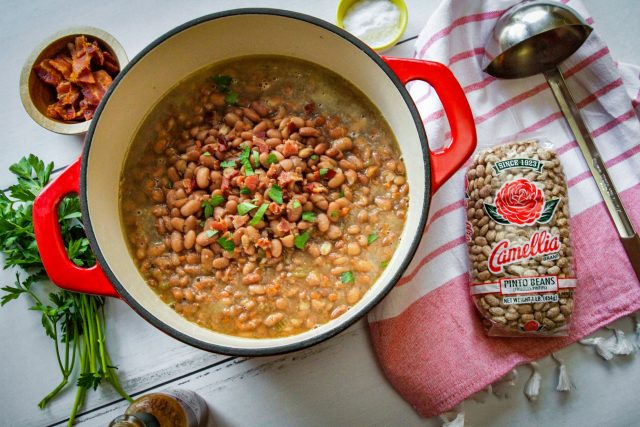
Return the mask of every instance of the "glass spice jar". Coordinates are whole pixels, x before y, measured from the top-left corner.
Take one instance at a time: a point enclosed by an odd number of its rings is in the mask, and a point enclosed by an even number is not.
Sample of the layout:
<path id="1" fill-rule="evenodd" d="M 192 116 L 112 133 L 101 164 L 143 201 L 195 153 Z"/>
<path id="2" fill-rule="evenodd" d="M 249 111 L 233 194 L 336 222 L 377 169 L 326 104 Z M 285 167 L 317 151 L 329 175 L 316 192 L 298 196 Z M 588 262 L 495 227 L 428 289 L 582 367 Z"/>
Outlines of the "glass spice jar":
<path id="1" fill-rule="evenodd" d="M 208 410 L 206 402 L 195 392 L 187 390 L 175 389 L 145 395 L 132 402 L 123 415 L 117 417 L 110 423 L 108 427 L 205 427 L 207 422 Z"/>

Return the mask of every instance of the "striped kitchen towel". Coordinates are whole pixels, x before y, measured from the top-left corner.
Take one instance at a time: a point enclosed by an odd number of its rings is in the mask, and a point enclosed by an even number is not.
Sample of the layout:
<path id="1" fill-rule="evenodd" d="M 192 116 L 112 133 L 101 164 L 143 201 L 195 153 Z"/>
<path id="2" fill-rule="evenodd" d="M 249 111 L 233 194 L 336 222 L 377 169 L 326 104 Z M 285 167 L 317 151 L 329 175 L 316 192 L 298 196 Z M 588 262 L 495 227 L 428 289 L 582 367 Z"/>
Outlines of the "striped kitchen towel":
<path id="1" fill-rule="evenodd" d="M 533 132 L 552 141 L 561 160 L 568 180 L 572 243 L 575 256 L 578 281 L 570 336 L 562 338 L 488 338 L 469 295 L 469 287 L 463 193 L 465 168 L 454 175 L 433 197 L 427 225 L 419 249 L 401 281 L 369 315 L 371 339 L 383 371 L 397 391 L 424 417 L 430 417 L 449 410 L 466 398 L 499 379 L 519 364 L 535 360 L 572 343 L 618 318 L 640 309 L 640 285 L 626 257 L 593 179 L 542 75 L 518 80 L 498 80 L 482 72 L 483 46 L 497 20 L 505 10 L 518 2 L 513 0 L 445 0 L 431 18 L 416 42 L 416 58 L 439 61 L 449 66 L 463 87 L 474 113 L 480 149 L 496 144 L 501 139 Z M 640 99 L 640 68 L 615 63 L 604 41 L 598 37 L 596 24 L 595 31 L 579 51 L 561 65 L 567 83 L 584 116 L 635 227 L 640 230 L 640 123 L 637 116 Z M 410 91 L 422 116 L 431 148 L 436 149 L 447 143 L 449 136 L 445 116 L 434 92 L 424 84 L 412 84 Z M 581 2 L 572 0 L 566 2 L 593 23 Z"/>

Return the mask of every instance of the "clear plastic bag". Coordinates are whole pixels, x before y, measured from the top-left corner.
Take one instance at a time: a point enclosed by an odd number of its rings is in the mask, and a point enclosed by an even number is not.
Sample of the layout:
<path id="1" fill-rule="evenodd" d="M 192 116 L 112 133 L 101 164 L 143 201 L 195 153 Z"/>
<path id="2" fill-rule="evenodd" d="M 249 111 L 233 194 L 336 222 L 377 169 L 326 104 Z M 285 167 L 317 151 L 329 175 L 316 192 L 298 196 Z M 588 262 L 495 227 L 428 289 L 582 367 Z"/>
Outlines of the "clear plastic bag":
<path id="1" fill-rule="evenodd" d="M 566 181 L 559 159 L 549 143 L 538 138 L 502 144 L 482 151 L 475 157 L 468 171 L 466 180 L 467 236 L 472 297 L 491 336 L 566 336 L 573 307 L 573 294 L 576 284 L 569 231 L 569 212 Z"/>

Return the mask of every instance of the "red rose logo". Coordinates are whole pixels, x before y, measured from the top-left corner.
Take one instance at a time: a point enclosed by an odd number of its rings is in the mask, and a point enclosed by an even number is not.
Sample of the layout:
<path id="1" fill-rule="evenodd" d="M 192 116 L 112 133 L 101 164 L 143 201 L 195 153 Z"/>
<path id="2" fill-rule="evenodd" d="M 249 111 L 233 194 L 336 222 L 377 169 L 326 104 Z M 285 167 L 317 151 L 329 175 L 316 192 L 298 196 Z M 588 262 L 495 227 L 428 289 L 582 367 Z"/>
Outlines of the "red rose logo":
<path id="1" fill-rule="evenodd" d="M 495 202 L 495 206 L 497 213 L 510 223 L 518 225 L 526 226 L 535 224 L 541 216 L 545 205 L 545 200 L 543 191 L 527 179 L 521 178 L 506 183 L 502 186 L 496 195 Z"/>
<path id="2" fill-rule="evenodd" d="M 522 327 L 524 331 L 531 332 L 538 331 L 536 330 L 540 329 L 540 325 L 537 321 L 533 320 L 529 320 L 531 321 L 527 321 Z"/>

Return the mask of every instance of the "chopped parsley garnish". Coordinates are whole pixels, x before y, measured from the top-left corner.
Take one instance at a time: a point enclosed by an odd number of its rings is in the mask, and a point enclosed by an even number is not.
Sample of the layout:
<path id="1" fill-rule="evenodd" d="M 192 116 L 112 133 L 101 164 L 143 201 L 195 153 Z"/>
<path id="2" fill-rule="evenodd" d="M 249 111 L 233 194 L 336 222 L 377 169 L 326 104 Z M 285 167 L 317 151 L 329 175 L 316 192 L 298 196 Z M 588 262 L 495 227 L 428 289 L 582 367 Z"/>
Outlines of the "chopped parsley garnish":
<path id="1" fill-rule="evenodd" d="M 345 197 L 345 195 L 344 191 L 341 190 L 339 193 L 339 197 Z"/>
<path id="2" fill-rule="evenodd" d="M 319 171 L 320 177 L 324 177 L 327 174 L 328 170 L 327 168 L 321 168 Z"/>
<path id="3" fill-rule="evenodd" d="M 375 233 L 371 233 L 373 234 L 369 234 L 367 238 L 368 244 L 369 245 L 370 245 L 375 242 L 378 238 L 379 236 Z"/>
<path id="4" fill-rule="evenodd" d="M 218 233 L 218 230 L 207 230 L 206 235 L 208 238 L 212 238 L 214 236 Z"/>
<path id="5" fill-rule="evenodd" d="M 318 159 L 318 155 L 316 154 L 314 154 L 310 156 L 310 159 L 314 160 Z"/>
<path id="6" fill-rule="evenodd" d="M 239 95 L 235 92 L 229 92 L 225 97 L 225 102 L 228 104 L 236 104 L 238 103 Z"/>
<path id="7" fill-rule="evenodd" d="M 206 151 L 201 155 L 206 156 L 212 156 L 210 155 L 212 154 L 207 151 Z"/>
<path id="8" fill-rule="evenodd" d="M 268 207 L 267 203 L 262 204 L 258 210 L 257 210 L 252 219 L 249 223 L 249 225 L 254 226 L 258 224 L 262 219 Z"/>
<path id="9" fill-rule="evenodd" d="M 246 186 L 244 187 L 240 190 L 240 194 L 247 195 L 251 194 L 251 190 L 247 187 Z"/>
<path id="10" fill-rule="evenodd" d="M 283 204 L 283 193 L 281 188 L 277 185 L 273 185 L 269 190 L 268 193 L 269 198 L 273 201 L 279 204 Z"/>
<path id="11" fill-rule="evenodd" d="M 383 261 L 381 262 L 380 263 L 380 267 L 384 269 L 385 268 L 388 266 L 389 261 Z"/>
<path id="12" fill-rule="evenodd" d="M 303 212 L 302 214 L 302 218 L 304 221 L 311 222 L 315 222 L 316 220 L 316 215 L 314 212 L 310 211 L 308 212 Z"/>
<path id="13" fill-rule="evenodd" d="M 354 282 L 354 276 L 353 272 L 349 271 L 345 271 L 347 272 L 342 273 L 340 277 L 341 281 L 343 284 L 352 283 Z"/>
<path id="14" fill-rule="evenodd" d="M 220 237 L 217 241 L 218 244 L 225 250 L 229 252 L 233 252 L 235 248 L 234 242 L 224 237 Z"/>
<path id="15" fill-rule="evenodd" d="M 216 87 L 220 92 L 225 93 L 229 92 L 230 90 L 230 85 L 232 82 L 232 77 L 227 75 L 217 75 L 210 78 L 215 83 Z"/>
<path id="16" fill-rule="evenodd" d="M 334 218 L 338 218 L 338 211 L 331 211 L 330 213 L 330 217 L 336 219 Z"/>
<path id="17" fill-rule="evenodd" d="M 166 185 L 166 188 L 171 189 L 173 188 L 173 183 L 172 181 L 168 181 Z"/>
<path id="18" fill-rule="evenodd" d="M 248 202 L 242 202 L 244 203 L 240 203 L 237 207 L 237 210 L 238 214 L 243 215 L 247 214 L 249 212 L 253 209 L 257 207 L 257 206 L 252 203 Z"/>
<path id="19" fill-rule="evenodd" d="M 250 176 L 254 175 L 254 173 L 253 168 L 249 159 L 251 152 L 250 148 L 246 145 L 243 149 L 242 153 L 240 155 L 240 161 L 243 166 L 244 166 L 245 174 L 246 176 Z"/>
<path id="20" fill-rule="evenodd" d="M 299 200 L 295 199 L 296 200 L 293 200 L 292 204 L 292 208 L 295 209 L 300 208 L 301 206 L 301 204 Z"/>
<path id="21" fill-rule="evenodd" d="M 212 198 L 203 201 L 200 207 L 204 208 L 204 212 L 205 218 L 211 217 L 213 214 L 213 209 L 223 203 L 225 200 L 223 196 L 215 194 L 210 197 Z"/>
<path id="22" fill-rule="evenodd" d="M 222 168 L 233 168 L 236 166 L 236 162 L 233 160 L 232 160 L 221 161 L 220 166 Z"/>
<path id="23" fill-rule="evenodd" d="M 294 240 L 295 247 L 301 250 L 303 250 L 306 244 L 310 237 L 308 231 L 305 231 L 305 232 L 295 237 Z"/>
<path id="24" fill-rule="evenodd" d="M 267 158 L 266 164 L 267 163 L 268 165 L 279 162 L 277 157 L 274 153 L 270 153 Z"/>

